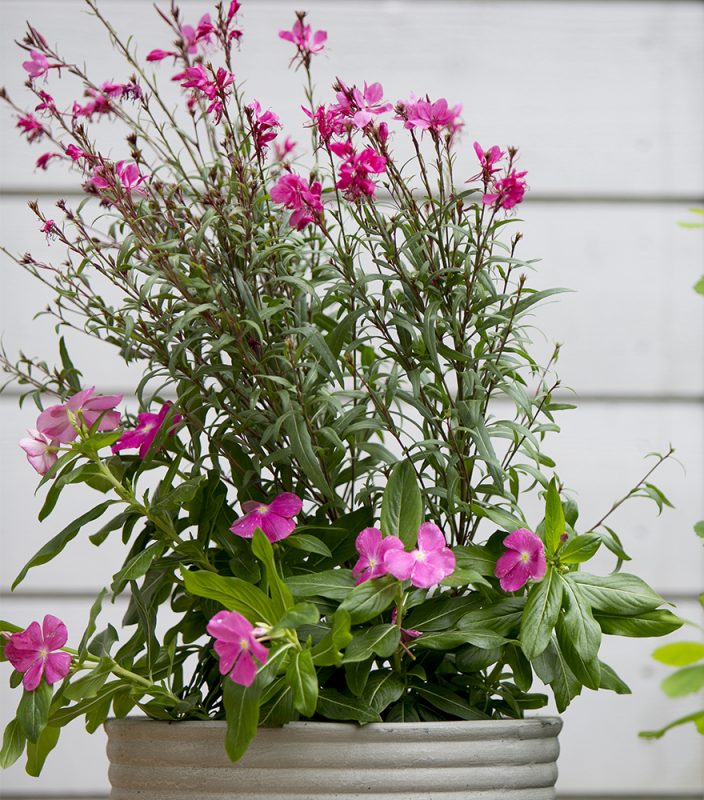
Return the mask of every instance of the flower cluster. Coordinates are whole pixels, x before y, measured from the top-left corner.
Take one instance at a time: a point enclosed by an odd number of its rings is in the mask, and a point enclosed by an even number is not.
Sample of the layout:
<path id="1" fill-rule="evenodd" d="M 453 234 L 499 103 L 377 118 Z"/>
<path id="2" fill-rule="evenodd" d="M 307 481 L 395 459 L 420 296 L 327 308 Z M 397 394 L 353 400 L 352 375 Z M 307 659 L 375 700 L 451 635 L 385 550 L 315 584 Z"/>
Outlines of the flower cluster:
<path id="1" fill-rule="evenodd" d="M 288 173 L 281 176 L 277 182 L 270 190 L 271 199 L 285 208 L 294 212 L 290 215 L 290 225 L 297 230 L 301 230 L 311 223 L 316 223 L 320 221 L 323 209 L 321 197 L 322 185 L 317 181 L 310 183 L 300 176 L 292 173 Z"/>

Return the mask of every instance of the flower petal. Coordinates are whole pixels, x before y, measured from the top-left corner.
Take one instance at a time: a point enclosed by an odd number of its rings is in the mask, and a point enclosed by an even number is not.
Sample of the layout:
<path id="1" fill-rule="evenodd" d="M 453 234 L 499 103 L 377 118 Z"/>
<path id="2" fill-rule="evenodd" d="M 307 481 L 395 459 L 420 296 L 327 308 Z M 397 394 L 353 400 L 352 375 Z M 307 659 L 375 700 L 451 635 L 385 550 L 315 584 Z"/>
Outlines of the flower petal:
<path id="1" fill-rule="evenodd" d="M 220 611 L 211 618 L 206 627 L 207 632 L 215 638 L 228 642 L 239 642 L 243 639 L 248 639 L 252 632 L 253 626 L 244 616 L 237 612 L 231 611 Z"/>
<path id="2" fill-rule="evenodd" d="M 496 563 L 494 573 L 495 577 L 501 578 L 513 569 L 521 560 L 521 556 L 519 552 L 514 550 L 508 550 L 499 557 Z"/>
<path id="3" fill-rule="evenodd" d="M 448 545 L 439 527 L 434 522 L 425 522 L 420 525 L 418 532 L 418 549 L 426 553 L 443 549 Z"/>
<path id="4" fill-rule="evenodd" d="M 362 530 L 356 538 L 355 543 L 356 548 L 359 554 L 367 559 L 378 557 L 381 551 L 382 539 L 382 532 L 377 528 L 369 527 Z"/>
<path id="5" fill-rule="evenodd" d="M 66 644 L 68 637 L 66 625 L 58 618 L 52 615 L 48 614 L 43 618 L 42 629 L 43 637 L 45 646 L 51 651 L 60 649 Z"/>
<path id="6" fill-rule="evenodd" d="M 263 521 L 265 514 L 256 511 L 252 511 L 235 521 L 229 530 L 242 538 L 252 538 L 256 528 L 262 528 Z"/>
<path id="7" fill-rule="evenodd" d="M 425 559 L 417 561 L 413 570 L 411 578 L 412 585 L 418 588 L 429 588 L 440 583 L 443 579 L 447 577 L 454 571 L 455 565 L 455 558 L 452 552 L 448 547 L 443 550 L 431 552 L 427 555 Z"/>
<path id="8" fill-rule="evenodd" d="M 66 677 L 70 670 L 72 657 L 69 653 L 61 652 L 55 652 L 49 654 L 46 659 L 45 666 L 45 678 L 48 684 L 52 685 Z"/>
<path id="9" fill-rule="evenodd" d="M 290 492 L 286 492 L 278 495 L 268 506 L 270 511 L 282 517 L 291 518 L 299 514 L 302 508 L 302 500 L 296 495 Z"/>
<path id="10" fill-rule="evenodd" d="M 289 536 L 295 528 L 296 524 L 294 520 L 281 516 L 270 511 L 261 515 L 261 522 L 260 527 L 268 539 L 272 542 L 279 541 Z"/>
<path id="11" fill-rule="evenodd" d="M 384 565 L 387 571 L 399 580 L 406 580 L 410 578 L 415 564 L 417 563 L 414 555 L 398 549 L 393 549 L 386 552 L 384 559 Z"/>
<path id="12" fill-rule="evenodd" d="M 251 686 L 255 679 L 256 675 L 257 667 L 254 660 L 249 652 L 243 650 L 236 662 L 234 668 L 230 674 L 230 678 L 236 683 L 247 687 Z"/>
<path id="13" fill-rule="evenodd" d="M 243 651 L 239 644 L 219 639 L 214 642 L 214 648 L 219 657 L 219 671 L 221 675 L 229 674 L 233 667 L 237 658 Z"/>
<path id="14" fill-rule="evenodd" d="M 507 592 L 513 592 L 522 588 L 526 583 L 530 577 L 530 569 L 528 564 L 519 559 L 512 569 L 507 572 L 499 578 L 501 589 Z"/>
<path id="15" fill-rule="evenodd" d="M 37 657 L 30 667 L 25 671 L 22 682 L 24 687 L 27 691 L 34 691 L 39 686 L 44 669 L 44 659 Z"/>

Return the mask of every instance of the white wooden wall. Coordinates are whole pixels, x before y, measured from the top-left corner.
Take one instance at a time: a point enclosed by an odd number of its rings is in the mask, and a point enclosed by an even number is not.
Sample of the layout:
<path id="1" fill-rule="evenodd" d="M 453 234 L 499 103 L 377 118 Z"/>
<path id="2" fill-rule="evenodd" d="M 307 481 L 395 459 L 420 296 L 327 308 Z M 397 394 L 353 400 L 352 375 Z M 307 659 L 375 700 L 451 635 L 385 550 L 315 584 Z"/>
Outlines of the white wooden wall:
<path id="1" fill-rule="evenodd" d="M 356 0 L 244 0 L 245 47 L 238 60 L 252 94 L 293 124 L 300 121 L 298 77 L 284 71 L 289 51 L 275 33 L 290 24 L 296 7 L 308 7 L 313 24 L 330 31 L 328 54 L 315 62 L 321 99 L 335 74 L 350 82 L 381 80 L 391 100 L 416 92 L 464 103 L 467 126 L 461 161 L 473 173 L 471 142 L 519 144 L 532 189 L 524 208 L 524 256 L 543 258 L 536 280 L 543 286 L 562 285 L 577 290 L 544 310 L 539 324 L 551 340 L 564 342 L 560 374 L 579 396 L 580 409 L 563 416 L 563 434 L 552 444 L 563 478 L 577 491 L 584 518 L 595 520 L 644 470 L 644 454 L 675 444 L 682 467 L 669 463 L 657 478 L 677 507 L 658 519 L 645 503 L 628 506 L 614 520 L 634 557 L 633 568 L 678 605 L 684 617 L 698 618 L 697 594 L 704 589 L 704 552 L 691 527 L 704 516 L 704 301 L 689 289 L 704 269 L 704 235 L 677 227 L 690 206 L 704 203 L 704 2 L 456 0 Z M 704 785 L 702 739 L 689 729 L 676 730 L 661 742 L 645 743 L 636 734 L 686 712 L 694 701 L 666 701 L 657 687 L 665 672 L 649 659 L 653 641 L 610 640 L 604 656 L 634 688 L 632 697 L 586 693 L 565 714 L 559 787 L 562 796 L 700 796 Z M 34 409 L 19 410 L 12 392 L 0 397 L 0 534 L 4 556 L 0 564 L 0 613 L 23 624 L 50 611 L 64 618 L 76 634 L 86 618 L 89 595 L 107 580 L 121 555 L 108 545 L 99 550 L 77 541 L 50 570 L 36 570 L 14 596 L 8 592 L 13 575 L 38 546 L 82 508 L 82 490 L 67 491 L 62 509 L 41 526 L 36 521 L 35 477 L 15 443 L 34 419 Z M 23 60 L 12 45 L 28 17 L 72 59 L 85 60 L 98 80 L 126 78 L 97 24 L 83 14 L 80 0 L 2 0 L 0 7 L 0 80 L 20 102 Z M 60 166 L 34 173 L 34 161 L 43 148 L 20 142 L 7 109 L 0 109 L 0 241 L 19 251 L 45 246 L 24 200 L 37 197 L 48 212 L 56 196 L 73 198 L 76 186 Z M 0 777 L 4 797 L 101 796 L 107 792 L 103 736 L 88 737 L 74 722 L 39 780 L 29 779 L 17 765 Z M 30 320 L 47 295 L 8 261 L 0 285 L 0 327 L 6 347 L 54 358 L 56 340 L 47 322 Z M 144 53 L 170 41 L 147 0 L 102 0 L 118 31 L 135 35 Z M 74 352 L 87 380 L 106 391 L 130 391 L 130 376 L 99 344 L 76 340 Z M 205 0 L 181 2 L 187 20 L 196 21 L 210 6 Z M 102 121 L 106 145 L 118 160 L 124 153 L 118 135 Z M 2 721 L 10 715 L 17 699 L 1 680 Z"/>

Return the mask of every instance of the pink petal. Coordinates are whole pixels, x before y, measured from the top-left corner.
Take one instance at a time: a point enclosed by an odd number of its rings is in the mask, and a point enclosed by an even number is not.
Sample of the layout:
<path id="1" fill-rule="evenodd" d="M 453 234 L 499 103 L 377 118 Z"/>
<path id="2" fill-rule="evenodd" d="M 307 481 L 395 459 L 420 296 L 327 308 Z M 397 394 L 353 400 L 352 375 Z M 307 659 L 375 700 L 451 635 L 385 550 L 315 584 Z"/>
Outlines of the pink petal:
<path id="1" fill-rule="evenodd" d="M 78 411 L 91 396 L 95 389 L 95 386 L 91 386 L 71 396 L 66 403 L 66 407 L 73 411 Z"/>
<path id="2" fill-rule="evenodd" d="M 40 414 L 37 420 L 37 430 L 52 440 L 55 440 L 60 443 L 68 443 L 74 441 L 78 434 L 76 430 L 70 423 L 66 409 L 63 405 L 57 405 L 48 408 Z"/>
<path id="3" fill-rule="evenodd" d="M 70 670 L 72 657 L 69 653 L 61 652 L 55 652 L 49 654 L 46 659 L 45 666 L 45 679 L 50 686 L 66 677 Z"/>
<path id="4" fill-rule="evenodd" d="M 230 678 L 236 683 L 248 687 L 254 682 L 256 675 L 257 667 L 251 655 L 248 651 L 243 651 L 236 662 L 234 668 L 230 674 Z"/>
<path id="5" fill-rule="evenodd" d="M 418 588 L 429 588 L 440 583 L 445 578 L 452 574 L 455 568 L 455 558 L 452 552 L 448 547 L 440 551 L 435 551 L 430 553 L 422 560 L 417 561 L 411 577 L 412 584 Z"/>
<path id="6" fill-rule="evenodd" d="M 261 516 L 261 523 L 259 526 L 266 536 L 271 542 L 279 541 L 289 536 L 296 527 L 296 523 L 292 520 L 269 511 Z"/>
<path id="7" fill-rule="evenodd" d="M 393 536 L 388 536 L 382 539 L 378 552 L 379 557 L 383 560 L 387 552 L 394 550 L 404 550 L 404 545 L 400 538 Z"/>
<path id="8" fill-rule="evenodd" d="M 434 522 L 426 522 L 420 525 L 418 532 L 418 549 L 424 552 L 430 552 L 443 549 L 447 546 L 445 539 L 439 527 Z"/>
<path id="9" fill-rule="evenodd" d="M 219 657 L 219 671 L 221 675 L 229 674 L 233 667 L 238 656 L 242 653 L 242 649 L 239 643 L 228 642 L 217 638 L 214 644 L 214 648 Z"/>
<path id="10" fill-rule="evenodd" d="M 284 517 L 291 518 L 299 514 L 302 508 L 302 500 L 296 495 L 288 491 L 277 496 L 268 506 L 269 510 L 275 514 Z"/>
<path id="11" fill-rule="evenodd" d="M 230 529 L 230 531 L 243 538 L 252 538 L 256 528 L 262 528 L 264 518 L 266 514 L 255 511 L 252 511 L 234 522 Z"/>
<path id="12" fill-rule="evenodd" d="M 256 656 L 260 663 L 264 664 L 268 661 L 269 652 L 267 648 L 262 644 L 252 637 L 250 640 L 250 645 L 252 653 Z"/>
<path id="13" fill-rule="evenodd" d="M 535 533 L 527 529 L 517 529 L 508 535 L 503 541 L 505 547 L 520 551 L 534 552 L 538 546 L 542 548 L 542 543 Z"/>
<path id="14" fill-rule="evenodd" d="M 542 547 L 531 559 L 529 563 L 530 571 L 530 577 L 535 580 L 542 580 L 546 572 L 546 558 L 544 548 Z"/>
<path id="15" fill-rule="evenodd" d="M 253 628 L 251 624 L 244 616 L 237 612 L 225 611 L 220 611 L 212 617 L 206 627 L 207 632 L 215 638 L 228 642 L 235 642 L 239 643 L 242 639 L 248 639 Z"/>
<path id="16" fill-rule="evenodd" d="M 283 30 L 278 33 L 279 38 L 290 42 L 295 44 L 295 39 L 293 33 L 290 31 L 283 31 Z"/>
<path id="17" fill-rule="evenodd" d="M 22 680 L 24 688 L 28 691 L 34 691 L 40 684 L 44 668 L 44 661 L 41 657 L 37 657 L 33 663 L 25 673 Z"/>
<path id="18" fill-rule="evenodd" d="M 355 543 L 356 548 L 361 557 L 372 558 L 379 555 L 381 550 L 382 537 L 382 533 L 378 528 L 370 527 L 362 530 L 356 538 Z"/>
<path id="19" fill-rule="evenodd" d="M 355 113 L 353 117 L 353 122 L 356 127 L 360 129 L 365 127 L 373 118 L 373 114 L 369 112 L 364 110 L 360 110 Z"/>
<path id="20" fill-rule="evenodd" d="M 66 644 L 68 637 L 66 625 L 59 619 L 53 615 L 47 614 L 44 618 L 42 625 L 43 638 L 45 646 L 51 651 L 62 648 Z"/>
<path id="21" fill-rule="evenodd" d="M 516 591 L 523 587 L 530 577 L 530 567 L 524 562 L 519 560 L 514 567 L 499 578 L 500 585 L 503 590 L 507 592 L 511 592 Z"/>
<path id="22" fill-rule="evenodd" d="M 364 98 L 370 106 L 379 102 L 383 96 L 383 88 L 382 83 L 376 82 L 367 86 L 365 82 Z"/>
<path id="23" fill-rule="evenodd" d="M 513 550 L 508 550 L 501 555 L 497 560 L 494 573 L 495 577 L 501 578 L 508 573 L 522 560 L 520 552 Z"/>
<path id="24" fill-rule="evenodd" d="M 158 434 L 160 429 L 160 425 L 155 425 L 147 429 L 146 428 L 143 436 L 143 440 L 139 450 L 139 457 L 144 460 Z"/>
<path id="25" fill-rule="evenodd" d="M 364 571 L 369 569 L 369 560 L 365 557 L 361 556 L 352 569 L 352 576 L 359 579 L 355 582 L 358 584 L 363 582 L 371 577 L 370 575 L 363 575 Z"/>
<path id="26" fill-rule="evenodd" d="M 415 564 L 417 563 L 416 558 L 413 554 L 397 549 L 392 549 L 387 552 L 384 557 L 384 565 L 387 571 L 399 580 L 406 580 L 410 578 Z"/>

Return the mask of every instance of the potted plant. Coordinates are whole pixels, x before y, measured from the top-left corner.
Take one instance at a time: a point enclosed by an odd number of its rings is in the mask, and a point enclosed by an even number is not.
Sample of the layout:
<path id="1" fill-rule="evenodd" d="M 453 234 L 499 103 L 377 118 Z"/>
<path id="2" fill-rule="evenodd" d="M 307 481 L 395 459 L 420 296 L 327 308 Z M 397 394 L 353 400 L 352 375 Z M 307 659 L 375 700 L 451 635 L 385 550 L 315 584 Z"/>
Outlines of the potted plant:
<path id="1" fill-rule="evenodd" d="M 234 55 L 241 36 L 237 0 L 189 25 L 176 6 L 160 12 L 175 41 L 142 57 L 114 31 L 94 0 L 85 0 L 127 62 L 124 83 L 96 83 L 30 26 L 22 45 L 35 110 L 28 113 L 4 93 L 29 141 L 49 142 L 38 167 L 64 162 L 83 176 L 86 201 L 75 207 L 59 200 L 60 220 L 31 203 L 42 230 L 69 256 L 58 267 L 24 254 L 16 262 L 54 290 L 56 321 L 113 345 L 124 361 L 142 366 L 137 415 L 119 410 L 124 398 L 99 392 L 75 367 L 61 338 L 59 366 L 3 356 L 3 366 L 41 409 L 34 427 L 20 443 L 46 492 L 39 520 L 48 518 L 67 486 L 81 482 L 96 490 L 96 504 L 48 541 L 16 578 L 60 555 L 75 537 L 122 538 L 127 556 L 93 606 L 80 639 L 50 613 L 41 621 L 3 621 L 3 654 L 22 699 L 5 731 L 0 759 L 5 767 L 27 752 L 27 769 L 37 775 L 67 722 L 82 716 L 89 731 L 107 723 L 113 797 L 193 797 L 218 793 L 233 797 L 436 797 L 553 797 L 559 718 L 525 716 L 548 703 L 534 681 L 550 686 L 560 712 L 585 688 L 628 692 L 626 684 L 598 657 L 602 635 L 658 636 L 682 624 L 643 580 L 618 570 L 627 556 L 605 517 L 585 526 L 542 446 L 564 404 L 555 394 L 557 349 L 546 364 L 532 356 L 529 322 L 542 301 L 558 292 L 532 289 L 513 215 L 527 188 L 515 149 L 474 145 L 476 175 L 454 174 L 462 107 L 425 96 L 389 102 L 380 84 L 337 82 L 325 105 L 314 99 L 311 69 L 328 36 L 297 13 L 292 29 L 279 32 L 307 86 L 301 115 L 310 146 L 295 145 L 263 98 L 246 98 Z M 110 158 L 95 145 L 90 122 L 105 116 L 126 127 L 126 151 Z M 121 631 L 99 625 L 102 604 L 123 594 L 130 598 Z M 48 91 L 57 80 L 79 86 L 86 96 L 64 110 Z M 614 573 L 595 576 L 584 565 L 604 546 L 617 557 Z M 184 88 L 184 106 L 175 112 L 157 87 L 157 74 Z M 649 480 L 651 470 L 621 501 L 637 495 L 668 502 Z M 527 519 L 524 504 L 537 496 L 543 511 Z"/>

